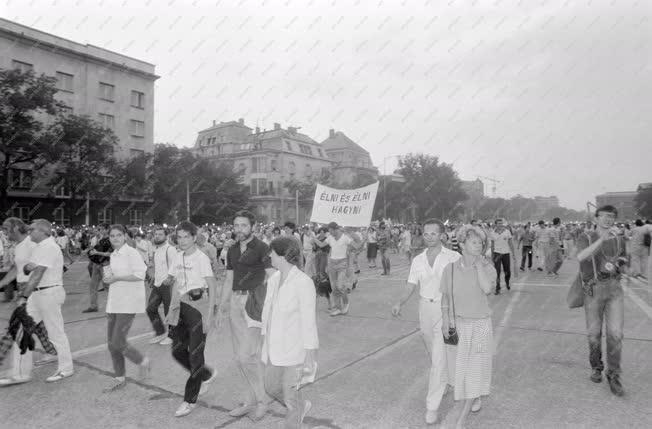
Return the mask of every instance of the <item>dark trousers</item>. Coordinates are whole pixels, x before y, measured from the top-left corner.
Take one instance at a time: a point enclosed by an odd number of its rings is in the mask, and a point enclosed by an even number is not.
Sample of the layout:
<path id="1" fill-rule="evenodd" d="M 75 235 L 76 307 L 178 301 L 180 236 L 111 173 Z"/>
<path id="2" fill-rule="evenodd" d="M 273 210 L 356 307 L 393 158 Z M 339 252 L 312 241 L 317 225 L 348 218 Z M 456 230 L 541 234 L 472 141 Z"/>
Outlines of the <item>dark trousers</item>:
<path id="1" fill-rule="evenodd" d="M 532 269 L 532 259 L 533 257 L 532 246 L 525 246 L 525 244 L 522 248 L 522 258 L 520 268 L 524 270 L 526 259 L 528 260 L 528 268 Z"/>
<path id="2" fill-rule="evenodd" d="M 169 309 L 171 298 L 170 285 L 162 285 L 157 287 L 152 287 L 149 297 L 146 312 L 150 320 L 156 336 L 164 334 L 166 330 L 159 313 L 159 306 L 163 303 L 164 315 L 167 316 Z"/>
<path id="3" fill-rule="evenodd" d="M 383 266 L 383 273 L 386 274 L 390 274 L 391 267 L 389 258 L 387 255 L 388 248 L 381 248 L 380 250 L 382 266 Z"/>
<path id="4" fill-rule="evenodd" d="M 17 284 L 15 280 L 12 280 L 11 282 L 4 287 L 4 299 L 5 301 L 9 301 L 13 300 L 14 296 L 14 292 L 16 289 Z M 7 272 L 0 272 L 0 280 L 4 278 L 7 274 Z"/>
<path id="5" fill-rule="evenodd" d="M 107 326 L 107 337 L 108 347 L 112 359 L 115 377 L 125 377 L 125 357 L 136 364 L 141 364 L 143 360 L 142 354 L 136 349 L 131 346 L 127 341 L 127 336 L 136 314 L 108 313 L 107 316 L 108 321 Z"/>
<path id="6" fill-rule="evenodd" d="M 510 253 L 505 254 L 497 253 L 493 252 L 493 257 L 494 265 L 497 273 L 496 284 L 496 291 L 500 291 L 500 285 L 501 265 L 504 271 L 505 282 L 508 287 L 511 276 L 510 261 Z"/>
<path id="7" fill-rule="evenodd" d="M 171 327 L 173 343 L 172 348 L 172 355 L 177 362 L 189 371 L 190 375 L 185 386 L 184 401 L 188 403 L 196 403 L 202 382 L 208 380 L 212 374 L 212 370 L 205 366 L 204 359 L 204 348 L 206 339 L 206 335 L 203 331 L 202 320 L 202 314 L 197 310 L 188 304 L 181 302 L 180 309 L 179 320 L 177 326 Z"/>

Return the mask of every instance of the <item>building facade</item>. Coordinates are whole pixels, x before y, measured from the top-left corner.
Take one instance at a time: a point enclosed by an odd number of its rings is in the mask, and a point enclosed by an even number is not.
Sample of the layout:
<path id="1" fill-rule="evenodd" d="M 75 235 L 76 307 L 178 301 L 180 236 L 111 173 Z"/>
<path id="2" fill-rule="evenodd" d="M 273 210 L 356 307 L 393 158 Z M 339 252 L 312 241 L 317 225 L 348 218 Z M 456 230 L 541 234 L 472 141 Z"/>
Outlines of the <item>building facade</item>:
<path id="1" fill-rule="evenodd" d="M 542 216 L 548 209 L 555 207 L 560 207 L 559 200 L 557 196 L 550 196 L 546 197 L 542 196 L 535 196 L 534 199 L 536 204 L 537 210 L 537 216 Z"/>
<path id="2" fill-rule="evenodd" d="M 66 110 L 76 115 L 87 115 L 114 131 L 119 140 L 119 146 L 115 151 L 115 157 L 122 159 L 153 151 L 154 109 L 154 83 L 158 77 L 152 64 L 91 45 L 78 43 L 7 20 L 0 18 L 0 69 L 11 69 L 32 70 L 38 75 L 43 74 L 57 78 L 58 91 L 54 97 L 67 106 Z M 93 200 L 85 202 L 86 209 L 80 211 L 75 202 L 69 202 L 70 194 L 64 189 L 50 189 L 44 185 L 48 181 L 41 177 L 46 171 L 34 173 L 28 164 L 9 172 L 9 190 L 11 212 L 6 214 L 17 216 L 27 221 L 41 216 L 61 224 L 94 224 L 105 221 L 132 224 L 142 224 L 149 202 L 133 200 L 120 201 L 106 209 L 107 203 Z M 41 119 L 46 124 L 53 119 L 44 115 Z"/>
<path id="3" fill-rule="evenodd" d="M 272 130 L 260 130 L 257 126 L 254 130 L 244 124 L 244 118 L 237 121 L 214 123 L 212 127 L 199 131 L 193 150 L 196 155 L 209 159 L 216 164 L 228 162 L 240 176 L 242 183 L 248 186 L 251 200 L 257 215 L 262 222 L 282 223 L 286 221 L 292 221 L 298 224 L 309 222 L 311 201 L 298 200 L 297 195 L 289 193 L 286 183 L 291 182 L 317 182 L 321 178 L 327 176 L 353 177 L 353 172 L 374 172 L 368 152 L 351 141 L 359 150 L 345 145 L 325 145 L 298 131 L 297 126 L 284 129 L 276 122 Z M 346 188 L 347 180 L 338 180 L 338 184 Z M 336 133 L 344 137 L 343 133 Z"/>

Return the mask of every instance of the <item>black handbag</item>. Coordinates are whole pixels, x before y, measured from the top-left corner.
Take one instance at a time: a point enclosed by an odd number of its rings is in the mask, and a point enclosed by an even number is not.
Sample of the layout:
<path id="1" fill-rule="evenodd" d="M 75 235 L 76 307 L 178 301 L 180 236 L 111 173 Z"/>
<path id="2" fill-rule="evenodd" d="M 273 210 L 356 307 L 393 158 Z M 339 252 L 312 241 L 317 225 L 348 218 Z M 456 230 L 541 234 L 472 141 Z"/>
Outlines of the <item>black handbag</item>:
<path id="1" fill-rule="evenodd" d="M 459 337 L 457 332 L 455 326 L 449 327 L 449 336 L 447 339 L 444 335 L 444 343 L 450 345 L 457 345 L 459 341 Z M 454 293 L 454 262 L 451 265 L 451 299 L 453 311 L 453 318 L 451 319 L 449 314 L 449 320 L 452 320 L 454 326 L 455 320 L 455 316 Z"/>

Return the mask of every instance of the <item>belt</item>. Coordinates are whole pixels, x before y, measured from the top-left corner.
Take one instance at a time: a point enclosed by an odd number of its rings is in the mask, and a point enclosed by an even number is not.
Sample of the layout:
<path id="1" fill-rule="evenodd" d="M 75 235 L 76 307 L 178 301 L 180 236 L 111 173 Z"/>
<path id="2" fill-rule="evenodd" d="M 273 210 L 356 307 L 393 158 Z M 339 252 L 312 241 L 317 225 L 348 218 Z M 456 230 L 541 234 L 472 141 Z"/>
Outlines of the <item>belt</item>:
<path id="1" fill-rule="evenodd" d="M 57 287 L 61 285 L 52 285 L 50 286 L 38 287 L 33 290 L 38 291 L 54 287 Z"/>
<path id="2" fill-rule="evenodd" d="M 613 273 L 599 272 L 597 275 L 598 280 L 601 280 L 616 279 L 620 278 L 620 274 L 618 273 Z"/>
<path id="3" fill-rule="evenodd" d="M 233 294 L 238 295 L 248 295 L 249 293 L 249 291 L 247 290 L 233 290 Z"/>

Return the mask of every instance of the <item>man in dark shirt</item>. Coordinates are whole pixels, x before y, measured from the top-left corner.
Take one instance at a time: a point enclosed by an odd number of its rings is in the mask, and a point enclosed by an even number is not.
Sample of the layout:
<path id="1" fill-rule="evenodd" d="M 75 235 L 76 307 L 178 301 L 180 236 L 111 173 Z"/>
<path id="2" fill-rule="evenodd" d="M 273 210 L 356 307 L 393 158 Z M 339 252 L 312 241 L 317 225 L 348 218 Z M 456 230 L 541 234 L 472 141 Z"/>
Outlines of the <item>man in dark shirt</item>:
<path id="1" fill-rule="evenodd" d="M 625 393 L 620 380 L 624 314 L 624 306 L 623 289 L 620 283 L 622 275 L 626 269 L 627 257 L 625 243 L 614 223 L 618 212 L 613 206 L 608 205 L 596 209 L 597 229 L 578 236 L 577 242 L 578 252 L 577 257 L 580 262 L 580 272 L 587 291 L 584 298 L 584 304 L 587 324 L 589 347 L 589 358 L 592 369 L 591 380 L 596 383 L 601 382 L 603 368 L 601 344 L 603 319 L 606 319 L 607 377 L 612 393 L 620 397 Z"/>
<path id="2" fill-rule="evenodd" d="M 239 417 L 248 414 L 254 422 L 263 418 L 272 399 L 265 392 L 263 378 L 263 365 L 261 359 L 262 338 L 261 333 L 261 312 L 265 297 L 266 277 L 274 272 L 271 266 L 268 246 L 254 236 L 252 230 L 255 223 L 255 216 L 250 211 L 238 211 L 233 222 L 237 242 L 229 248 L 227 255 L 226 278 L 220 304 L 221 313 L 220 320 L 229 315 L 234 353 L 241 373 L 245 379 L 245 395 L 242 404 L 228 413 L 233 417 Z"/>
<path id="3" fill-rule="evenodd" d="M 91 266 L 91 277 L 89 285 L 90 301 L 90 306 L 81 312 L 85 313 L 98 312 L 98 304 L 97 299 L 99 290 L 104 290 L 103 275 L 103 267 L 109 264 L 110 258 L 110 254 L 113 250 L 108 236 L 109 230 L 109 225 L 105 224 L 100 224 L 99 229 L 101 237 L 93 248 L 89 250 L 88 255 Z M 99 287 L 102 283 L 102 288 Z"/>

